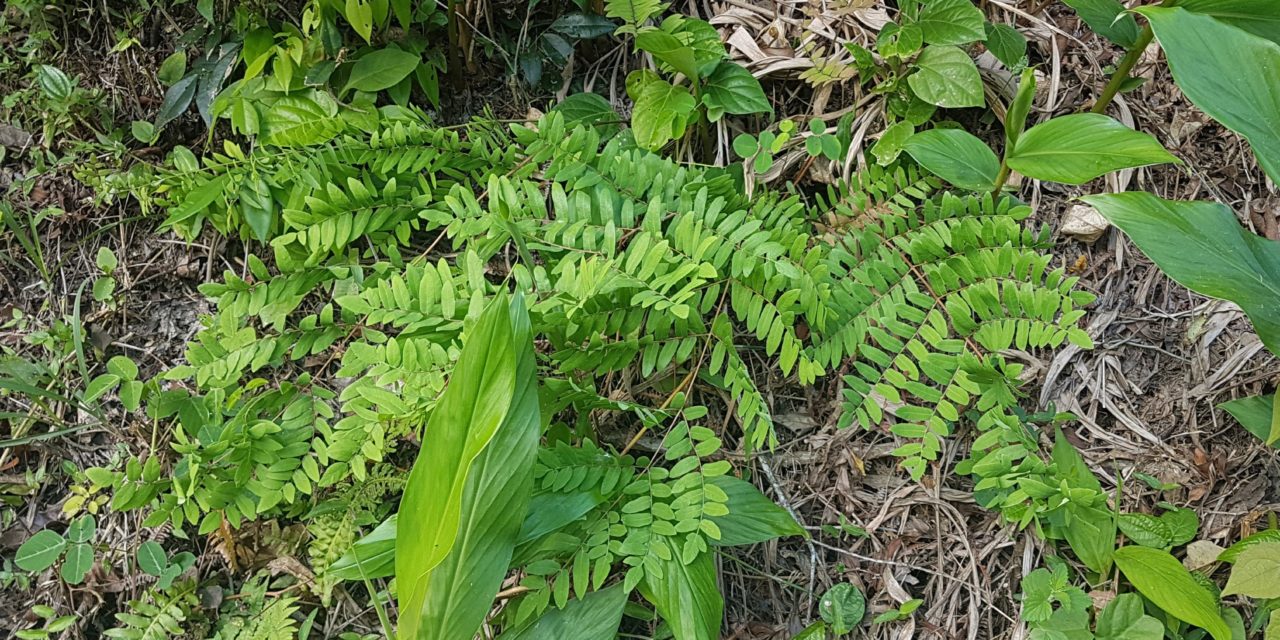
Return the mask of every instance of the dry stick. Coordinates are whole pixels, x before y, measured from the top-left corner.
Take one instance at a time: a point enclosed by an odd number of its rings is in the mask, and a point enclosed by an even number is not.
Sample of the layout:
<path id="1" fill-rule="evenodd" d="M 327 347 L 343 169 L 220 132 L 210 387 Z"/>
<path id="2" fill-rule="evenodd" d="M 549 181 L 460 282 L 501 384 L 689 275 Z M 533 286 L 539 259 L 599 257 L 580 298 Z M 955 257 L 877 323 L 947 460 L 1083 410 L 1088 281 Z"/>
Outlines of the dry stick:
<path id="1" fill-rule="evenodd" d="M 802 528 L 806 528 L 798 514 L 792 506 L 781 485 L 777 480 L 765 457 L 761 456 L 759 460 L 761 467 L 773 488 L 781 505 Z M 816 568 L 818 560 L 815 543 L 811 536 L 806 536 L 805 541 L 810 553 L 809 581 L 808 590 L 810 597 L 806 606 L 806 616 L 811 615 L 814 595 L 816 586 Z"/>
<path id="2" fill-rule="evenodd" d="M 1122 60 L 1090 112 L 1098 114 L 1104 113 L 1107 108 L 1119 91 L 1121 87 L 1128 79 L 1131 70 L 1153 39 L 1154 35 L 1150 22 L 1143 29 L 1134 45 L 1128 51 Z"/>

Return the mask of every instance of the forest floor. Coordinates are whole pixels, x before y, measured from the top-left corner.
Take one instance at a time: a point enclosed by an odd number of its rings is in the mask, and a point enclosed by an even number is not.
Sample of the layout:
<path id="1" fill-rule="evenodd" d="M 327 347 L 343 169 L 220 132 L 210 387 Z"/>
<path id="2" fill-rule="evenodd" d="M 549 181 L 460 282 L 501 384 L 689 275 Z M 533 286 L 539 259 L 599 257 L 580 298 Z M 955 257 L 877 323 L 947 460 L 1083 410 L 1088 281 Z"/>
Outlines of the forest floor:
<path id="1" fill-rule="evenodd" d="M 56 65 L 79 80 L 85 103 L 68 114 L 1 124 L 0 192 L 15 209 L 37 213 L 25 229 L 0 229 L 0 347 L 18 355 L 58 352 L 59 379 L 74 378 L 76 353 L 127 353 L 150 374 L 178 365 L 210 305 L 196 288 L 228 267 L 225 243 L 212 234 L 190 243 L 156 231 L 160 217 L 131 200 L 103 201 L 83 180 L 160 159 L 173 145 L 204 146 L 206 130 L 190 113 L 155 147 L 139 147 L 109 134 L 154 116 L 164 91 L 153 76 L 181 31 L 170 14 L 158 9 L 137 25 L 101 23 L 101 6 L 66 6 L 55 21 Z M 1026 180 L 1016 193 L 1036 210 L 1032 221 L 1054 228 L 1055 261 L 1080 277 L 1080 286 L 1098 295 L 1085 320 L 1095 348 L 1011 354 L 1029 367 L 1034 408 L 1073 412 L 1066 434 L 1108 486 L 1124 476 L 1123 508 L 1151 512 L 1160 501 L 1193 508 L 1202 520 L 1199 538 L 1225 545 L 1267 525 L 1266 517 L 1280 508 L 1280 457 L 1213 407 L 1224 401 L 1273 389 L 1280 369 L 1236 306 L 1189 292 L 1165 277 L 1115 228 L 1089 243 L 1058 233 L 1074 197 L 1103 186 L 1063 187 Z M 814 617 L 815 595 L 838 581 L 860 585 L 876 611 L 922 597 L 922 613 L 900 625 L 874 627 L 879 638 L 1017 638 L 1018 581 L 1043 554 L 1041 539 L 1001 523 L 998 514 L 976 505 L 968 478 L 937 472 L 964 457 L 957 438 L 921 483 L 912 481 L 898 468 L 891 434 L 834 428 L 839 399 L 837 376 L 808 389 L 780 380 L 768 390 L 781 443 L 774 451 L 734 459 L 768 482 L 764 488 L 813 532 L 813 540 L 787 539 L 757 546 L 722 565 L 729 639 L 788 639 Z M 1245 143 L 1184 100 L 1156 53 L 1149 53 L 1134 71 L 1149 80 L 1114 103 L 1112 114 L 1157 138 L 1186 164 L 1133 170 L 1106 178 L 1109 189 L 1131 185 L 1167 198 L 1216 200 L 1247 214 L 1246 227 L 1280 241 L 1280 194 L 1266 180 Z M 119 412 L 101 426 L 42 440 L 0 430 L 0 486 L 0 550 L 7 558 L 33 532 L 60 518 L 76 470 L 105 463 L 119 448 L 148 439 L 153 426 L 128 422 Z M 990 1 L 987 10 L 1024 26 L 1048 96 L 1031 120 L 1071 110 L 1094 94 L 1121 53 L 1086 29 L 1072 12 L 1056 4 L 1032 16 L 1034 2 Z M 7 637 L 33 604 L 57 602 L 86 618 L 102 614 L 137 585 L 105 575 L 92 589 L 70 588 L 51 575 L 27 583 L 7 560 L 0 570 L 0 638 Z M 484 65 L 483 81 L 445 99 L 441 120 L 458 122 L 489 107 L 497 118 L 523 118 L 529 109 L 545 110 L 551 97 L 517 87 L 498 65 Z M 736 1 L 696 3 L 692 8 L 725 29 L 765 42 L 765 26 L 800 29 L 800 6 Z M 797 69 L 781 65 L 763 78 L 780 116 L 834 113 L 854 103 L 854 95 L 840 88 L 815 93 L 797 79 Z M 27 34 L 0 30 L 9 66 L 0 70 L 1 112 L 18 113 L 31 82 L 16 53 Z M 103 246 L 117 255 L 120 305 L 90 305 L 87 287 L 99 273 L 94 260 Z M 867 39 L 870 31 L 851 14 L 835 15 L 824 33 L 786 34 L 783 38 Z M 142 514 L 114 514 L 100 523 L 102 540 L 138 535 Z M 222 560 L 209 540 L 192 541 L 200 566 L 217 570 Z M 119 29 L 133 33 L 139 44 L 111 53 Z M 28 409 L 14 396 L 0 395 L 0 411 Z M 620 84 L 624 70 L 600 70 L 599 81 Z M 370 613 L 351 601 L 351 618 Z"/>

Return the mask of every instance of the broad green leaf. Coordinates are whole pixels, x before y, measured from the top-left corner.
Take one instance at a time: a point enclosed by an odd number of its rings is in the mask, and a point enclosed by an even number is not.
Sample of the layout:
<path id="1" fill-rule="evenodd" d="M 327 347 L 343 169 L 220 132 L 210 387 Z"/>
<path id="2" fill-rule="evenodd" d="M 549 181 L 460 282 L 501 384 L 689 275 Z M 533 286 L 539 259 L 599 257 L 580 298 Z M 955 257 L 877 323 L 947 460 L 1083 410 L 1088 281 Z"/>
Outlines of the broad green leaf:
<path id="1" fill-rule="evenodd" d="M 1280 542 L 1271 541 L 1254 545 L 1242 551 L 1233 566 L 1229 579 L 1222 593 L 1224 597 L 1230 595 L 1241 595 L 1256 599 L 1280 598 Z"/>
<path id="2" fill-rule="evenodd" d="M 341 93 L 345 94 L 351 90 L 374 92 L 384 90 L 396 85 L 410 75 L 422 61 L 420 55 L 392 47 L 388 47 L 361 56 L 353 66 L 348 80 Z"/>
<path id="3" fill-rule="evenodd" d="M 109 372 L 114 374 L 125 380 L 133 380 L 137 378 L 139 371 L 137 365 L 129 358 L 125 356 L 113 356 L 107 363 L 106 367 Z"/>
<path id="4" fill-rule="evenodd" d="M 1087 609 L 1062 607 L 1054 611 L 1048 620 L 1035 626 L 1036 628 L 1030 636 L 1031 640 L 1093 640 L 1093 635 L 1090 629 L 1089 613 Z"/>
<path id="5" fill-rule="evenodd" d="M 993 188 L 1001 164 L 994 153 L 978 138 L 964 131 L 956 129 L 932 129 L 914 135 L 903 144 L 905 151 L 924 168 L 960 188 L 975 191 L 985 191 Z"/>
<path id="6" fill-rule="evenodd" d="M 853 585 L 848 583 L 836 583 L 822 597 L 819 602 L 818 611 L 823 620 L 831 626 L 832 632 L 838 636 L 850 633 L 864 618 L 866 611 L 866 599 L 863 593 Z"/>
<path id="7" fill-rule="evenodd" d="M 45 95 L 55 102 L 64 102 L 70 98 L 76 83 L 69 78 L 64 72 L 52 65 L 43 64 L 35 66 L 36 84 Z"/>
<path id="8" fill-rule="evenodd" d="M 537 539 L 549 533 L 556 531 L 581 518 L 599 504 L 603 498 L 596 493 L 584 491 L 566 493 L 552 492 L 535 494 L 530 498 L 528 512 L 521 526 L 516 544 L 523 544 Z"/>
<path id="9" fill-rule="evenodd" d="M 182 78 L 173 84 L 167 89 L 156 117 L 155 128 L 159 129 L 186 111 L 194 99 L 197 88 L 198 76 L 194 72 Z"/>
<path id="10" fill-rule="evenodd" d="M 1191 12 L 1209 15 L 1221 21 L 1280 44 L 1280 8 L 1274 0 L 1181 0 L 1176 6 Z"/>
<path id="11" fill-rule="evenodd" d="M 772 108 L 758 80 L 746 69 L 734 62 L 728 60 L 720 62 L 707 79 L 703 89 L 702 102 L 707 108 L 708 119 L 713 122 L 718 121 L 725 113 L 739 115 L 758 113 L 772 113 Z"/>
<path id="12" fill-rule="evenodd" d="M 668 5 L 657 0 L 606 0 L 605 5 L 605 13 L 608 17 L 621 19 L 626 24 L 618 29 L 616 33 L 634 33 L 638 26 L 661 13 Z"/>
<path id="13" fill-rule="evenodd" d="M 91 541 L 96 533 L 96 518 L 92 515 L 87 514 L 73 520 L 67 529 L 65 537 L 70 543 L 87 543 Z"/>
<path id="14" fill-rule="evenodd" d="M 14 560 L 18 567 L 28 571 L 37 572 L 42 571 L 53 565 L 66 547 L 67 543 L 63 536 L 55 532 L 45 529 L 36 533 L 21 545 L 17 551 Z"/>
<path id="15" fill-rule="evenodd" d="M 186 72 L 187 60 L 186 52 L 180 50 L 168 56 L 161 64 L 157 73 L 157 79 L 166 86 L 170 86 L 179 81 Z"/>
<path id="16" fill-rule="evenodd" d="M 160 577 L 168 565 L 167 556 L 159 542 L 153 541 L 147 541 L 140 545 L 137 551 L 137 560 L 139 568 L 148 575 Z"/>
<path id="17" fill-rule="evenodd" d="M 600 15 L 575 11 L 563 14 L 551 24 L 550 29 L 556 32 L 575 39 L 591 39 L 610 34 L 619 26 L 614 22 Z"/>
<path id="18" fill-rule="evenodd" d="M 271 193 L 270 187 L 260 175 L 247 177 L 242 184 L 239 193 L 239 201 L 241 214 L 244 220 L 249 226 L 255 238 L 264 241 L 269 239 L 274 220 L 275 202 Z"/>
<path id="19" fill-rule="evenodd" d="M 1265 630 L 1264 640 L 1280 640 L 1280 613 L 1273 609 L 1270 613 L 1268 624 Z"/>
<path id="20" fill-rule="evenodd" d="M 1164 636 L 1164 625 L 1157 619 L 1145 614 L 1142 598 L 1136 594 L 1126 593 L 1115 597 L 1098 616 L 1095 636 L 1097 640 L 1162 640 Z"/>
<path id="21" fill-rule="evenodd" d="M 1199 519 L 1194 510 L 1187 508 L 1181 508 L 1162 503 L 1162 507 L 1167 510 L 1158 518 L 1166 526 L 1170 536 L 1170 545 L 1175 546 L 1180 546 L 1189 542 L 1194 539 L 1198 531 Z"/>
<path id="22" fill-rule="evenodd" d="M 1150 22 L 1165 53 L 1174 78 L 1185 96 L 1203 111 L 1249 141 L 1264 170 L 1274 181 L 1280 181 L 1280 82 L 1274 81 L 1280 66 L 1280 44 L 1248 33 L 1208 16 L 1177 8 L 1146 6 L 1138 9 Z"/>
<path id="23" fill-rule="evenodd" d="M 620 623 L 627 600 L 627 593 L 619 583 L 609 588 L 590 593 L 580 599 L 570 600 L 562 609 L 551 607 L 529 626 L 502 634 L 497 640 L 561 640 L 571 638 L 575 640 L 614 640 L 617 636 Z"/>
<path id="24" fill-rule="evenodd" d="M 617 130 L 617 123 L 619 116 L 610 103 L 603 97 L 597 94 L 584 92 L 571 95 L 556 104 L 551 111 L 563 114 L 566 127 L 572 128 L 579 125 L 598 126 L 606 132 L 611 133 Z"/>
<path id="25" fill-rule="evenodd" d="M 636 34 L 635 41 L 637 48 L 652 54 L 654 58 L 696 82 L 699 77 L 697 65 L 693 49 L 685 45 L 673 35 L 655 27 L 644 28 Z"/>
<path id="26" fill-rule="evenodd" d="M 927 0 L 918 18 L 917 22 L 923 33 L 923 42 L 933 45 L 960 45 L 982 40 L 987 35 L 984 28 L 985 20 L 981 11 L 969 0 Z"/>
<path id="27" fill-rule="evenodd" d="M 1104 508 L 1073 505 L 1065 507 L 1071 515 L 1071 520 L 1064 528 L 1063 533 L 1072 550 L 1081 561 L 1092 570 L 1104 574 L 1110 571 L 1116 544 L 1116 533 L 1117 525 L 1114 513 Z"/>
<path id="28" fill-rule="evenodd" d="M 1233 417 L 1252 434 L 1265 442 L 1271 442 L 1273 447 L 1280 447 L 1275 436 L 1280 436 L 1280 413 L 1275 402 L 1276 395 L 1260 395 L 1245 397 L 1219 404 L 1218 408 L 1228 412 Z"/>
<path id="29" fill-rule="evenodd" d="M 955 46 L 935 45 L 924 49 L 916 60 L 918 70 L 907 77 L 911 90 L 922 100 L 934 105 L 947 108 L 980 107 L 985 104 L 981 77 L 975 64 L 965 51 Z"/>
<path id="30" fill-rule="evenodd" d="M 120 382 L 120 378 L 114 374 L 103 374 L 96 377 L 87 384 L 85 390 L 83 398 L 85 402 L 92 402 L 98 399 L 109 390 L 115 387 Z M 98 281 L 113 281 L 109 278 L 103 278 Z"/>
<path id="31" fill-rule="evenodd" d="M 704 20 L 673 14 L 664 20 L 662 28 L 677 38 L 681 43 L 690 48 L 693 52 L 699 77 L 704 77 L 710 74 L 727 56 L 724 45 L 716 28 Z"/>
<path id="32" fill-rule="evenodd" d="M 372 3 L 365 0 L 346 0 L 343 13 L 345 17 L 355 31 L 367 42 L 371 42 L 373 25 L 373 10 Z"/>
<path id="33" fill-rule="evenodd" d="M 1007 67 L 1014 68 L 1021 64 L 1026 56 L 1027 40 L 1018 30 L 1008 24 L 986 24 L 985 45 L 990 52 Z"/>
<path id="34" fill-rule="evenodd" d="M 494 299 L 467 336 L 449 385 L 428 421 L 421 451 L 412 471 L 399 512 L 396 552 L 397 583 L 401 599 L 399 636 L 403 639 L 470 639 L 480 629 L 506 574 L 528 506 L 541 423 L 531 326 L 523 297 Z M 465 460 L 468 469 L 458 469 L 452 459 Z M 443 547 L 446 555 L 429 564 Z M 455 492 L 454 481 L 462 482 L 461 493 Z M 452 523 L 452 537 L 441 524 Z M 433 451 L 458 457 L 443 459 Z M 431 466 L 445 465 L 445 473 Z"/>
<path id="35" fill-rule="evenodd" d="M 1231 632 L 1219 612 L 1217 599 L 1197 582 L 1178 560 L 1165 551 L 1143 547 L 1127 546 L 1115 551 L 1115 562 L 1124 575 L 1140 593 L 1169 614 L 1185 622 L 1206 629 L 1215 640 L 1232 640 Z"/>
<path id="36" fill-rule="evenodd" d="M 651 72 L 640 70 L 628 75 L 627 90 L 634 103 L 631 124 L 636 142 L 643 148 L 654 151 L 676 138 L 683 136 L 690 117 L 696 107 L 695 99 L 686 88 L 675 86 Z"/>
<path id="37" fill-rule="evenodd" d="M 897 159 L 904 149 L 904 143 L 911 138 L 914 133 L 914 126 L 909 122 L 901 121 L 887 127 L 871 150 L 877 161 L 882 166 L 887 166 Z"/>
<path id="38" fill-rule="evenodd" d="M 1233 544 L 1221 553 L 1217 559 L 1223 562 L 1234 563 L 1244 551 L 1254 546 L 1266 543 L 1275 542 L 1280 542 L 1280 529 L 1268 529 L 1250 535 Z"/>
<path id="39" fill-rule="evenodd" d="M 681 551 L 677 548 L 669 548 L 668 560 L 657 560 L 663 570 L 661 578 L 647 570 L 639 586 L 642 595 L 655 606 L 659 615 L 667 622 L 675 640 L 718 640 L 724 602 L 717 583 L 715 565 L 709 552 L 700 553 L 689 565 L 681 562 Z M 657 544 L 670 545 L 663 537 Z"/>
<path id="40" fill-rule="evenodd" d="M 94 565 L 94 554 L 92 546 L 86 543 L 76 543 L 68 546 L 60 572 L 62 579 L 69 584 L 76 585 L 81 583 Z"/>
<path id="41" fill-rule="evenodd" d="M 343 129 L 343 123 L 338 114 L 337 105 L 327 101 L 323 103 L 303 96 L 285 96 L 278 99 L 267 112 L 266 119 L 267 141 L 273 145 L 298 147 L 320 144 L 333 138 Z"/>
<path id="42" fill-rule="evenodd" d="M 1022 134 L 1007 160 L 1010 167 L 1026 176 L 1037 179 L 1072 184 L 1082 184 L 1107 173 L 1127 168 L 1177 161 L 1153 136 L 1134 130 L 1114 119 L 1100 114 L 1083 113 L 1064 116 L 1041 123 Z"/>
<path id="43" fill-rule="evenodd" d="M 1219 203 L 1167 201 L 1145 192 L 1125 193 L 1088 196 L 1081 198 L 1128 235 L 1140 249 L 1170 277 L 1178 283 L 1202 294 L 1235 302 L 1246 312 L 1263 342 L 1273 353 L 1280 354 L 1280 243 L 1248 232 L 1239 224 L 1231 210 Z"/>
<path id="44" fill-rule="evenodd" d="M 1115 43 L 1127 48 L 1134 46 L 1138 38 L 1139 30 L 1135 19 L 1118 0 L 1064 0 L 1064 3 L 1073 8 L 1091 29 Z"/>
<path id="45" fill-rule="evenodd" d="M 726 505 L 730 511 L 727 515 L 710 517 L 721 530 L 721 540 L 711 542 L 717 546 L 732 546 L 753 544 L 784 536 L 805 536 L 806 532 L 787 511 L 768 498 L 749 482 L 730 476 L 711 477 L 710 482 L 724 491 L 729 499 Z"/>

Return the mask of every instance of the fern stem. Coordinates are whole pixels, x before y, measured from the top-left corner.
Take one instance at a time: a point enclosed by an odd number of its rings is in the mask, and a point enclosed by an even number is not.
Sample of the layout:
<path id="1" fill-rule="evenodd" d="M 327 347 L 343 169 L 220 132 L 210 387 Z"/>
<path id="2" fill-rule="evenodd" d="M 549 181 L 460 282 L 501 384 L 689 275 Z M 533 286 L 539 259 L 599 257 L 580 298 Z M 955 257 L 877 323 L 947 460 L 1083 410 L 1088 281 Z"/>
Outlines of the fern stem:
<path id="1" fill-rule="evenodd" d="M 1117 67 L 1096 103 L 1089 111 L 1100 114 L 1104 112 L 1117 94 L 1124 83 L 1129 79 L 1131 70 L 1153 39 L 1154 35 L 1152 27 L 1149 22 L 1140 33 L 1136 42 L 1128 51 Z"/>

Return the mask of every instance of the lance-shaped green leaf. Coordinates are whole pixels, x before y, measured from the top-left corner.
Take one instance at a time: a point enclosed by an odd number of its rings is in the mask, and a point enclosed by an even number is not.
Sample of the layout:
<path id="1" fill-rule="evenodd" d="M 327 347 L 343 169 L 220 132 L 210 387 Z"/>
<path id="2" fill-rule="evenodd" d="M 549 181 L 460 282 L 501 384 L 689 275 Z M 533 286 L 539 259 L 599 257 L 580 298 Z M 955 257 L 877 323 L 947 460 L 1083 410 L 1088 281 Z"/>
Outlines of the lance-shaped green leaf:
<path id="1" fill-rule="evenodd" d="M 1176 6 L 1191 12 L 1205 14 L 1238 28 L 1280 44 L 1280 8 L 1274 0 L 1182 0 Z"/>
<path id="2" fill-rule="evenodd" d="M 903 149 L 918 163 L 926 169 L 958 187 L 975 191 L 992 190 L 1000 168 L 1000 162 L 990 148 L 975 136 L 959 129 L 932 129 L 912 135 L 903 145 Z"/>
<path id="3" fill-rule="evenodd" d="M 1029 129 L 1018 138 L 1016 145 L 1007 158 L 1009 167 L 1031 178 L 1071 184 L 1082 184 L 1107 173 L 1127 168 L 1177 161 L 1157 140 L 1148 134 L 1136 131 L 1114 119 L 1101 114 L 1081 113 L 1054 118 Z"/>
<path id="4" fill-rule="evenodd" d="M 1265 345 L 1274 353 L 1280 354 L 1280 243 L 1250 233 L 1239 224 L 1230 209 L 1217 203 L 1168 201 L 1143 191 L 1089 196 L 1081 198 L 1123 231 L 1173 280 L 1202 294 L 1235 302 L 1246 312 Z"/>
<path id="5" fill-rule="evenodd" d="M 580 599 L 570 600 L 562 609 L 551 607 L 538 618 L 527 626 L 502 634 L 498 640 L 558 640 L 570 638 L 577 640 L 615 640 L 627 599 L 627 593 L 620 583 L 612 587 L 590 593 Z"/>
<path id="6" fill-rule="evenodd" d="M 724 491 L 729 498 L 727 504 L 729 514 L 711 517 L 721 532 L 721 539 L 712 542 L 717 546 L 731 546 L 753 544 L 784 536 L 807 535 L 804 530 L 787 511 L 768 498 L 749 482 L 727 475 L 710 478 L 710 482 Z"/>
<path id="7" fill-rule="evenodd" d="M 486 370 L 514 359 L 514 387 L 508 400 L 482 395 L 480 400 L 510 406 L 487 446 L 475 457 L 466 476 L 456 540 L 448 554 L 417 583 L 422 588 L 420 606 L 401 604 L 401 638 L 440 640 L 471 640 L 483 623 L 506 574 L 528 509 L 541 422 L 530 320 L 522 298 L 518 296 L 508 304 L 502 295 L 483 316 L 504 315 L 508 331 L 498 331 L 482 350 L 487 355 Z M 404 539 L 412 546 L 417 526 L 432 521 L 414 519 L 401 508 L 397 540 L 397 563 Z M 423 447 L 431 446 L 428 439 L 424 439 Z"/>
<path id="8" fill-rule="evenodd" d="M 1280 82 L 1275 81 L 1280 65 L 1280 44 L 1246 32 L 1209 16 L 1177 8 L 1147 6 L 1137 10 L 1148 18 L 1165 53 L 1172 73 L 1181 90 L 1200 109 L 1249 141 L 1263 168 L 1273 180 L 1280 181 Z"/>
<path id="9" fill-rule="evenodd" d="M 1194 579 L 1186 568 L 1179 561 L 1166 551 L 1144 547 L 1128 546 L 1115 551 L 1115 562 L 1125 576 L 1140 593 L 1169 614 L 1183 621 L 1204 629 L 1216 640 L 1231 640 L 1232 634 L 1219 612 L 1217 599 Z"/>
<path id="10" fill-rule="evenodd" d="M 1113 42 L 1127 48 L 1132 47 L 1138 39 L 1139 29 L 1134 18 L 1118 0 L 1064 0 L 1064 3 L 1073 8 L 1092 30 L 1102 35 Z"/>
<path id="11" fill-rule="evenodd" d="M 1272 446 L 1276 446 L 1280 439 L 1280 405 L 1275 402 L 1277 394 L 1269 395 L 1250 396 L 1226 402 L 1218 405 L 1219 409 L 1226 411 L 1251 433 Z"/>
<path id="12" fill-rule="evenodd" d="M 662 576 L 658 576 L 652 571 L 646 571 L 639 588 L 643 596 L 654 605 L 658 613 L 667 623 L 676 640 L 716 640 L 721 637 L 719 633 L 724 604 L 723 597 L 717 584 L 715 564 L 709 552 L 703 552 L 687 565 L 682 562 L 680 550 L 672 547 L 667 555 L 670 559 L 657 561 L 662 567 Z M 654 544 L 669 544 L 664 540 L 659 540 Z"/>
<path id="13" fill-rule="evenodd" d="M 461 527 L 463 510 L 484 518 L 487 514 L 475 514 L 475 483 L 469 481 L 476 470 L 474 463 L 507 419 L 516 391 L 516 352 L 513 329 L 505 300 L 495 300 L 469 332 L 449 385 L 428 420 L 420 451 L 409 477 L 399 511 L 401 523 L 396 538 L 396 573 L 400 598 L 400 638 L 415 638 L 434 571 L 451 552 L 459 536 L 466 531 Z M 478 523 L 467 522 L 467 529 Z"/>

